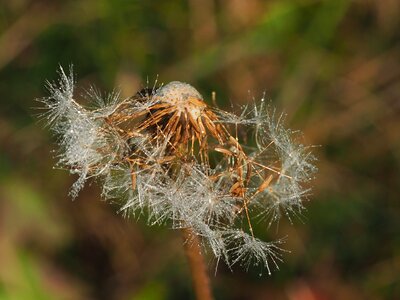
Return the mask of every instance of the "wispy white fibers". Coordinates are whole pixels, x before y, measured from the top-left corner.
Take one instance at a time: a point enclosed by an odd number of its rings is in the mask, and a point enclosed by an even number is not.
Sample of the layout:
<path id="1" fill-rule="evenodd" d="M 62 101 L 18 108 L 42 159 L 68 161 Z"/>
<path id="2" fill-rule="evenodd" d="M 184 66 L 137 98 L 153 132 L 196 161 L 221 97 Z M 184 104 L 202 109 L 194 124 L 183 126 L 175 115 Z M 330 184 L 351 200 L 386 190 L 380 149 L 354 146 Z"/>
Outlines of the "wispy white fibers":
<path id="1" fill-rule="evenodd" d="M 65 168 L 69 170 L 72 174 L 78 174 L 79 177 L 72 187 L 70 194 L 75 198 L 88 177 L 98 176 L 106 173 L 110 165 L 119 154 L 124 145 L 123 141 L 117 135 L 107 131 L 104 127 L 106 126 L 103 118 L 98 118 L 98 111 L 94 112 L 86 109 L 79 104 L 74 99 L 74 81 L 72 67 L 68 76 L 61 67 L 59 71 L 60 79 L 57 83 L 52 83 L 48 82 L 47 86 L 50 93 L 49 97 L 41 99 L 48 110 L 44 117 L 47 118 L 49 124 L 58 137 L 59 152 L 58 157 L 58 167 Z"/>

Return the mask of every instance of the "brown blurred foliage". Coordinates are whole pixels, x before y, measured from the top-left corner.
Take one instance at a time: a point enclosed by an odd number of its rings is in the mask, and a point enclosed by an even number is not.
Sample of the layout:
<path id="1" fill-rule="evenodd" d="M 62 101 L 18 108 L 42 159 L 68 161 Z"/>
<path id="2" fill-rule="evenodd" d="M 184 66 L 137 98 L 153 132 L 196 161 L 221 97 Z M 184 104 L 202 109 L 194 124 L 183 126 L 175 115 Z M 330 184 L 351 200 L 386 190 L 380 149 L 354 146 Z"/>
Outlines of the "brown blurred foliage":
<path id="1" fill-rule="evenodd" d="M 37 116 L 40 112 L 34 99 L 46 96 L 44 81 L 55 78 L 58 65 L 74 64 L 79 80 L 77 84 L 81 92 L 92 84 L 107 92 L 118 86 L 126 97 L 132 95 L 149 81 L 167 82 L 177 80 L 189 82 L 210 100 L 212 91 L 216 91 L 218 105 L 224 107 L 235 106 L 261 97 L 264 91 L 273 104 L 286 113 L 288 126 L 303 131 L 305 143 L 314 144 L 319 168 L 313 191 L 302 220 L 280 222 L 276 237 L 288 235 L 286 248 L 290 250 L 279 270 L 269 276 L 259 276 L 259 270 L 244 271 L 237 267 L 232 272 L 221 264 L 212 280 L 216 299 L 279 299 L 302 300 L 331 299 L 400 299 L 400 171 L 400 2 L 395 0 L 370 1 L 328 0 L 269 1 L 255 0 L 218 0 L 128 1 L 122 0 L 44 1 L 12 0 L 0 3 L 0 299 L 191 299 L 193 295 L 179 234 L 165 228 L 146 226 L 145 217 L 123 220 L 115 204 L 102 202 L 95 182 L 84 190 L 76 201 L 69 200 L 68 190 L 73 180 L 65 171 L 51 169 L 55 161 L 51 152 L 54 141 Z M 216 262 L 210 261 L 210 275 Z"/>

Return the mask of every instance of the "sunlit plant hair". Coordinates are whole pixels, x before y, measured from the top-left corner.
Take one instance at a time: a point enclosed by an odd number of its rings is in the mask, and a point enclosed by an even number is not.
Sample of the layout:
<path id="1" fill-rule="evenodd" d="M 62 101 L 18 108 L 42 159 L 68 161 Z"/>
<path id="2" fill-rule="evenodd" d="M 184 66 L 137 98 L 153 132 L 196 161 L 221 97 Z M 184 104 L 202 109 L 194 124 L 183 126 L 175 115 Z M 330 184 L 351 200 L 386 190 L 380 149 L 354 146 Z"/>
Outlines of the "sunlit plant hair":
<path id="1" fill-rule="evenodd" d="M 189 84 L 175 81 L 159 87 L 146 88 L 129 98 L 121 99 L 119 93 L 114 92 L 105 98 L 93 90 L 88 91 L 89 97 L 95 105 L 88 108 L 75 101 L 74 88 L 75 83 L 72 70 L 67 74 L 60 68 L 60 80 L 55 83 L 46 83 L 50 96 L 41 100 L 46 108 L 45 119 L 58 138 L 58 166 L 80 176 L 71 188 L 71 196 L 75 197 L 89 178 L 100 179 L 104 199 L 114 199 L 121 203 L 121 210 L 126 216 L 146 214 L 150 225 L 168 223 L 175 229 L 190 228 L 191 232 L 201 238 L 204 247 L 211 250 L 218 260 L 222 259 L 230 266 L 237 264 L 263 266 L 270 274 L 270 264 L 276 266 L 281 259 L 281 241 L 263 241 L 256 237 L 251 223 L 258 219 L 264 220 L 267 228 L 283 215 L 291 216 L 300 213 L 303 208 L 302 202 L 309 192 L 304 184 L 311 179 L 315 169 L 309 147 L 294 142 L 295 133 L 283 127 L 283 117 L 279 115 L 261 99 L 260 103 L 246 106 L 238 116 L 207 105 L 200 93 Z M 239 136 L 238 132 L 246 132 L 246 137 Z M 244 140 L 252 142 L 244 144 Z"/>

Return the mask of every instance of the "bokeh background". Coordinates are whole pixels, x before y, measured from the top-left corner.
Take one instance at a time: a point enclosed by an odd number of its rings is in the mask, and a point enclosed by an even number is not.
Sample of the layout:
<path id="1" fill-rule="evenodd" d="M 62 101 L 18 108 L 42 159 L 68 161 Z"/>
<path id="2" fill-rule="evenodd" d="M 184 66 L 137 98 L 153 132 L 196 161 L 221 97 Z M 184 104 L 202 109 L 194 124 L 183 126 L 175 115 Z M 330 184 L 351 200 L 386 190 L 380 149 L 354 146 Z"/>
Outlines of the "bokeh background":
<path id="1" fill-rule="evenodd" d="M 289 127 L 303 131 L 305 143 L 319 145 L 314 150 L 319 170 L 302 220 L 281 221 L 276 237 L 287 236 L 285 260 L 273 274 L 259 276 L 260 270 L 250 268 L 248 272 L 236 267 L 232 273 L 222 263 L 214 276 L 215 262 L 207 255 L 216 299 L 279 299 L 302 300 L 331 299 L 400 299 L 400 2 L 396 0 L 301 0 L 297 1 L 279 0 L 188 0 L 154 1 L 99 0 L 65 1 L 1 0 L 0 5 L 0 299 L 77 299 L 194 299 L 180 233 L 161 227 L 148 227 L 142 220 L 125 220 L 116 212 L 119 208 L 100 200 L 96 183 L 87 186 L 73 202 L 68 196 L 68 190 L 75 178 L 60 170 L 53 169 L 54 138 L 38 119 L 37 99 L 47 95 L 44 85 L 45 79 L 54 80 L 59 64 L 65 67 L 72 63 L 77 77 L 78 95 L 92 84 L 104 91 L 120 88 L 123 96 L 129 96 L 148 83 L 178 80 L 191 83 L 209 100 L 212 91 L 216 92 L 218 105 L 226 109 L 262 97 L 263 91 L 276 107 L 287 114 L 286 122 Z"/>

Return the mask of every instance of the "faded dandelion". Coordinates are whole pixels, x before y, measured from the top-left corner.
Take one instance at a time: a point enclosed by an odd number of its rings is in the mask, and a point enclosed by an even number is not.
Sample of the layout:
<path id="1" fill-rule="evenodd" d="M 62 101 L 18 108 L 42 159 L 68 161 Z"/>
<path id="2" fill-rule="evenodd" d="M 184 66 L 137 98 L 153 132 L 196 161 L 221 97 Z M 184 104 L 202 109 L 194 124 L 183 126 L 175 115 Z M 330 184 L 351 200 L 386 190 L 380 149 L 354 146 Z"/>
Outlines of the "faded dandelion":
<path id="1" fill-rule="evenodd" d="M 192 233 L 201 239 L 203 246 L 211 250 L 218 260 L 222 259 L 230 266 L 239 263 L 247 268 L 251 265 L 260 265 L 270 273 L 270 265 L 276 266 L 281 259 L 281 241 L 273 242 L 262 241 L 254 236 L 252 222 L 258 218 L 266 219 L 266 225 L 277 222 L 282 215 L 289 216 L 299 214 L 303 208 L 302 202 L 309 192 L 304 186 L 315 171 L 309 147 L 294 143 L 294 132 L 283 127 L 283 120 L 262 99 L 260 105 L 248 105 L 239 116 L 208 106 L 198 91 L 188 84 L 175 81 L 162 86 L 144 89 L 131 98 L 123 99 L 115 92 L 104 99 L 92 89 L 88 96 L 97 105 L 93 108 L 85 108 L 74 100 L 74 80 L 71 69 L 68 75 L 60 67 L 58 83 L 47 83 L 50 96 L 41 100 L 47 110 L 44 116 L 59 139 L 58 166 L 79 175 L 70 192 L 74 198 L 89 178 L 101 179 L 102 194 L 105 199 L 117 199 L 121 204 L 121 210 L 127 217 L 147 211 L 149 225 L 169 223 L 175 229 L 190 229 Z M 242 145 L 241 138 L 237 133 L 241 126 L 254 137 L 254 146 Z"/>

